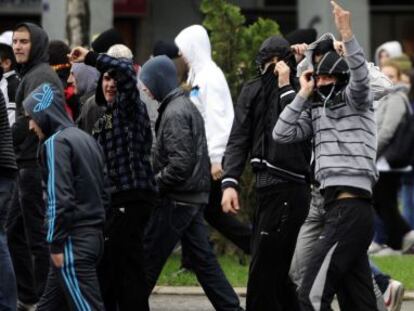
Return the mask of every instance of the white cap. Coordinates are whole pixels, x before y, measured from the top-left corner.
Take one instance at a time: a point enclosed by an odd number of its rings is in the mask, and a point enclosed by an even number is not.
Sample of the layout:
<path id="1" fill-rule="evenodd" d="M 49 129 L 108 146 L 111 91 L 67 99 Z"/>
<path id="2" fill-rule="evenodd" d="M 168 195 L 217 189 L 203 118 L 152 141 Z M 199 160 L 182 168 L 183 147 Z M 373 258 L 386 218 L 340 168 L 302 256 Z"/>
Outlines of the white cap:
<path id="1" fill-rule="evenodd" d="M 12 42 L 13 32 L 11 31 L 4 31 L 0 36 L 0 43 L 5 44 L 11 46 L 12 46 Z"/>
<path id="2" fill-rule="evenodd" d="M 133 56 L 132 51 L 126 46 L 122 44 L 115 44 L 108 49 L 107 54 L 115 58 L 126 58 L 132 60 Z"/>

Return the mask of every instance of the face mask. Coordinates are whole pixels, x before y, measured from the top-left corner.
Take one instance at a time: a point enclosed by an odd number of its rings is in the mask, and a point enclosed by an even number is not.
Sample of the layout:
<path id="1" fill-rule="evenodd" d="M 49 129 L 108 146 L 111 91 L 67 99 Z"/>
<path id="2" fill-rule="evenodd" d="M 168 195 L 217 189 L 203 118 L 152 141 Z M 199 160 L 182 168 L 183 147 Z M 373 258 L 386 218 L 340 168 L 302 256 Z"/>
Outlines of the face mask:
<path id="1" fill-rule="evenodd" d="M 331 83 L 331 84 L 321 86 L 316 88 L 316 95 L 317 93 L 321 101 L 326 102 L 331 98 L 335 90 L 336 85 L 335 83 Z"/>

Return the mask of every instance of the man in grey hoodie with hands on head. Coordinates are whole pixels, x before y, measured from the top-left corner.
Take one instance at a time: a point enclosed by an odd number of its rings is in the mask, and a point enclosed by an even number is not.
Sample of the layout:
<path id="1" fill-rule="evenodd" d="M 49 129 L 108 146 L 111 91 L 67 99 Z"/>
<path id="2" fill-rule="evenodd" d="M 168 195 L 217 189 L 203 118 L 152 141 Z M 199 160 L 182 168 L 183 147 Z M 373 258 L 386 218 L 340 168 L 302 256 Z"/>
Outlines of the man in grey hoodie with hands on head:
<path id="1" fill-rule="evenodd" d="M 273 131 L 273 138 L 280 143 L 288 143 L 313 138 L 315 163 L 315 176 L 325 200 L 324 207 L 326 211 L 324 228 L 315 246 L 307 267 L 299 295 L 302 310 L 331 310 L 330 306 L 335 294 L 342 294 L 337 296 L 342 310 L 377 310 L 371 274 L 368 261 L 367 250 L 373 235 L 373 211 L 371 203 L 372 189 L 378 175 L 375 167 L 376 151 L 376 127 L 373 106 L 373 100 L 369 83 L 369 75 L 362 49 L 353 34 L 350 23 L 350 13 L 332 1 L 335 23 L 344 43 L 344 57 L 333 51 L 325 53 L 314 68 L 303 73 L 300 79 L 301 88 L 293 101 L 282 113 Z"/>
<path id="2" fill-rule="evenodd" d="M 208 240 L 208 234 L 203 218 L 203 212 L 209 198 L 210 180 L 209 163 L 206 138 L 203 119 L 196 107 L 179 87 L 175 65 L 167 56 L 157 56 L 146 62 L 142 68 L 140 78 L 144 86 L 143 90 L 150 97 L 160 102 L 159 114 L 155 128 L 157 136 L 157 142 L 153 161 L 157 184 L 161 193 L 160 205 L 154 212 L 147 228 L 145 243 L 145 260 L 149 290 L 149 294 L 155 285 L 165 263 L 179 240 L 186 249 L 200 283 L 216 310 L 240 310 L 238 298 L 221 269 Z"/>

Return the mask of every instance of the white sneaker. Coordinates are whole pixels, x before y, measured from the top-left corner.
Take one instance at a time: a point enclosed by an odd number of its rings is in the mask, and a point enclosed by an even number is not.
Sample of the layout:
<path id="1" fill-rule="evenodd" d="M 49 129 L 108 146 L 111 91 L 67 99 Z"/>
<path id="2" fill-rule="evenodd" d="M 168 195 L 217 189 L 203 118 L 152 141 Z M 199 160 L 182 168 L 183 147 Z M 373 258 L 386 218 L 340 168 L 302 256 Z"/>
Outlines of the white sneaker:
<path id="1" fill-rule="evenodd" d="M 379 243 L 373 241 L 370 245 L 368 249 L 368 254 L 371 255 L 379 251 L 383 248 L 381 244 L 377 244 Z"/>
<path id="2" fill-rule="evenodd" d="M 379 257 L 390 256 L 398 256 L 402 255 L 402 252 L 399 250 L 395 250 L 385 245 L 383 245 L 383 248 L 375 253 L 371 254 L 371 256 Z"/>
<path id="3" fill-rule="evenodd" d="M 404 295 L 404 287 L 402 283 L 398 281 L 391 279 L 390 278 L 389 283 L 389 284 L 384 294 L 383 294 L 385 306 L 386 306 L 387 311 L 400 311 Z"/>
<path id="4" fill-rule="evenodd" d="M 409 251 L 414 245 L 414 231 L 412 230 L 408 232 L 408 233 L 404 235 L 402 243 L 402 252 L 404 253 Z"/>

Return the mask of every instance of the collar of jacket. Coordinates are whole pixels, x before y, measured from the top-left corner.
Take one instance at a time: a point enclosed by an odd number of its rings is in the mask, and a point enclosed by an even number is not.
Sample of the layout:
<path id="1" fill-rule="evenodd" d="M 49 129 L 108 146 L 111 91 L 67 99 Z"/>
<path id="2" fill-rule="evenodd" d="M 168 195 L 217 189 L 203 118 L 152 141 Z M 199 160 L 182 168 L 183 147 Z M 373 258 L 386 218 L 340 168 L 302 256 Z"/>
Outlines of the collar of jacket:
<path id="1" fill-rule="evenodd" d="M 170 92 L 163 100 L 161 103 L 159 108 L 158 111 L 160 115 L 162 114 L 169 102 L 170 102 L 177 97 L 181 96 L 185 94 L 184 90 L 179 87 Z"/>

